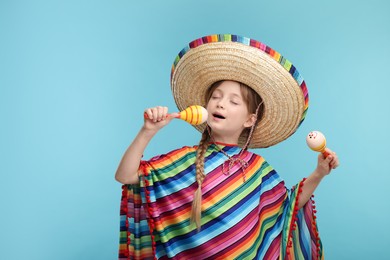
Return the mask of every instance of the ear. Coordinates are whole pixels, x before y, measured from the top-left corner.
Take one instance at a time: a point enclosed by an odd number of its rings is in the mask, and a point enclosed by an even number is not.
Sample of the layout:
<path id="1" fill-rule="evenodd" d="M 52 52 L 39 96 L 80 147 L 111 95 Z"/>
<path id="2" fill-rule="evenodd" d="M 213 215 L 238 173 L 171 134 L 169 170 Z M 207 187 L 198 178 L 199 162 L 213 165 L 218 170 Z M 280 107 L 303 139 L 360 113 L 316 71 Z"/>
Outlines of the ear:
<path id="1" fill-rule="evenodd" d="M 250 114 L 247 121 L 244 123 L 244 127 L 248 128 L 253 126 L 255 124 L 256 120 L 256 114 Z"/>

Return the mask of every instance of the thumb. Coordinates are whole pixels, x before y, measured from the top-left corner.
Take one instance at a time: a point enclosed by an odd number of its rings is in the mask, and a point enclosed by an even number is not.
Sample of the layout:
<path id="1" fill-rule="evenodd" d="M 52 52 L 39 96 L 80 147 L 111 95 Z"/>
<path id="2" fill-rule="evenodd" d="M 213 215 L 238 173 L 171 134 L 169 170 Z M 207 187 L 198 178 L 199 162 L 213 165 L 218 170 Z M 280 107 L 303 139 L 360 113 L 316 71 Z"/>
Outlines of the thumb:
<path id="1" fill-rule="evenodd" d="M 171 113 L 167 115 L 166 120 L 168 120 L 169 123 L 172 119 L 173 119 L 178 117 L 179 115 L 179 113 Z"/>
<path id="2" fill-rule="evenodd" d="M 326 161 L 329 162 L 333 159 L 332 155 L 324 155 L 323 153 L 319 153 L 318 156 L 318 160 L 322 161 Z"/>
<path id="3" fill-rule="evenodd" d="M 333 156 L 332 155 L 328 155 L 326 158 L 327 163 L 328 162 L 331 162 L 333 160 Z"/>
<path id="4" fill-rule="evenodd" d="M 176 118 L 180 116 L 180 113 L 176 112 L 172 112 L 174 113 L 170 113 L 169 116 L 170 117 L 172 118 Z"/>

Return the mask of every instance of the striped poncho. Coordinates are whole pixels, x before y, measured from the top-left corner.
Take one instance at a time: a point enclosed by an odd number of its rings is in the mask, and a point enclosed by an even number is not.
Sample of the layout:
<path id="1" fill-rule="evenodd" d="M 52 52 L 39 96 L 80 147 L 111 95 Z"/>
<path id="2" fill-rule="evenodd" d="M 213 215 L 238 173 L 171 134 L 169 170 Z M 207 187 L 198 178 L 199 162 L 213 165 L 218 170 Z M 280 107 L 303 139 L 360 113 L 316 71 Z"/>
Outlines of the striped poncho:
<path id="1" fill-rule="evenodd" d="M 140 167 L 141 173 L 139 185 L 123 185 L 121 212 L 119 259 L 323 259 L 322 246 L 318 235 L 314 212 L 314 203 L 311 199 L 301 210 L 297 209 L 298 199 L 304 180 L 289 191 L 285 187 L 283 181 L 272 167 L 260 156 L 248 151 L 244 152 L 239 156 L 249 164 L 244 172 L 239 164 L 233 166 L 228 173 L 222 171 L 222 164 L 226 163 L 227 156 L 219 151 L 215 144 L 210 144 L 205 155 L 205 172 L 206 176 L 202 185 L 202 206 L 201 231 L 197 230 L 196 225 L 190 222 L 192 202 L 197 185 L 195 178 L 196 147 L 184 147 L 163 155 L 155 157 L 148 161 L 142 161 Z M 241 150 L 238 146 L 218 145 L 230 156 L 238 155 Z"/>

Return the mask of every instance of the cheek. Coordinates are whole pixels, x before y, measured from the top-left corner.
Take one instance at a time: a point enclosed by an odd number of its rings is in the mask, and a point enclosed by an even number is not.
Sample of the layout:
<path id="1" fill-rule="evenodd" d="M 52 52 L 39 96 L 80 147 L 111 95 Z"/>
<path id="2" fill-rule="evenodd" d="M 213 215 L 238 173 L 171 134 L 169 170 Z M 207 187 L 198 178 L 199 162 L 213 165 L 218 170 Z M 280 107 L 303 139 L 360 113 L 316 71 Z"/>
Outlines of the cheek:
<path id="1" fill-rule="evenodd" d="M 211 101 L 209 101 L 206 105 L 205 107 L 207 111 L 208 110 L 209 110 L 211 106 Z"/>
<path id="2" fill-rule="evenodd" d="M 207 102 L 206 106 L 206 110 L 207 109 L 211 108 L 215 106 L 216 101 L 212 99 L 211 99 Z"/>
<path id="3" fill-rule="evenodd" d="M 213 111 L 212 107 L 212 103 L 210 102 L 209 101 L 205 107 L 209 115 L 211 115 L 212 111 Z"/>
<path id="4" fill-rule="evenodd" d="M 245 117 L 246 118 L 249 114 L 249 113 L 246 108 L 245 108 L 241 106 L 237 106 L 236 108 L 235 106 L 233 110 L 235 114 L 241 117 Z"/>

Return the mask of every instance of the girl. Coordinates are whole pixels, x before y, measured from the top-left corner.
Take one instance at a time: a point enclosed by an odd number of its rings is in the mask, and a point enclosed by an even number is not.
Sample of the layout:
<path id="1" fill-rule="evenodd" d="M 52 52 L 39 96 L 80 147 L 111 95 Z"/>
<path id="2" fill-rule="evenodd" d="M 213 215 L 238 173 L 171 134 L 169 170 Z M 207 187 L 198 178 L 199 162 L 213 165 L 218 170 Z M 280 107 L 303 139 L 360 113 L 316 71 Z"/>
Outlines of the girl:
<path id="1" fill-rule="evenodd" d="M 323 177 L 339 165 L 337 155 L 327 147 L 328 157 L 319 156 L 317 166 L 313 173 L 289 191 L 285 187 L 283 181 L 272 167 L 260 156 L 248 151 L 247 147 L 261 147 L 281 141 L 291 134 L 276 131 L 271 135 L 264 134 L 264 119 L 268 125 L 280 124 L 284 118 L 271 120 L 269 104 L 275 103 L 265 98 L 267 94 L 256 84 L 249 86 L 237 80 L 240 72 L 226 80 L 216 80 L 208 87 L 204 84 L 196 90 L 197 95 L 189 95 L 185 89 L 191 92 L 194 88 L 189 86 L 177 90 L 179 78 L 175 74 L 185 62 L 183 62 L 173 69 L 172 86 L 176 101 L 180 104 L 180 97 L 187 97 L 192 104 L 205 104 L 209 115 L 201 140 L 198 146 L 180 148 L 163 155 L 157 156 L 148 161 L 142 161 L 142 156 L 149 142 L 160 129 L 168 124 L 176 114 L 169 114 L 166 107 L 149 108 L 144 111 L 148 116 L 138 134 L 123 156 L 116 173 L 116 180 L 124 184 L 121 208 L 121 241 L 119 259 L 277 259 L 282 258 L 321 259 L 323 255 L 314 214 L 314 206 L 311 196 Z M 221 42 L 220 37 L 215 41 L 206 41 L 204 45 Z"/>

